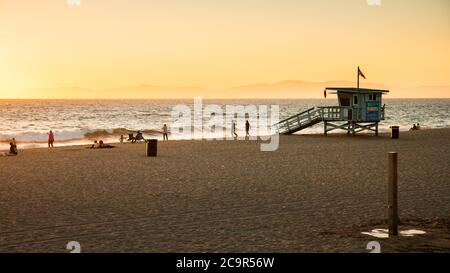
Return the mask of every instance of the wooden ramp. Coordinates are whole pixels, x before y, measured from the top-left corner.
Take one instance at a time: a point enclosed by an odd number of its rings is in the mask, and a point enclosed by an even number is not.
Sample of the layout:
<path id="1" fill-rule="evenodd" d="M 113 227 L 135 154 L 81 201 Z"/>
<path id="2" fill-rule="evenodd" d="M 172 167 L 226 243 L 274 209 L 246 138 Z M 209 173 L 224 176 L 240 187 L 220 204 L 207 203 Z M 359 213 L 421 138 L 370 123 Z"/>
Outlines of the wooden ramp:
<path id="1" fill-rule="evenodd" d="M 278 123 L 276 126 L 279 133 L 283 135 L 293 134 L 294 133 L 304 129 L 310 127 L 323 121 L 322 115 L 323 111 L 322 109 L 314 108 L 310 108 L 310 109 L 295 115 Z"/>

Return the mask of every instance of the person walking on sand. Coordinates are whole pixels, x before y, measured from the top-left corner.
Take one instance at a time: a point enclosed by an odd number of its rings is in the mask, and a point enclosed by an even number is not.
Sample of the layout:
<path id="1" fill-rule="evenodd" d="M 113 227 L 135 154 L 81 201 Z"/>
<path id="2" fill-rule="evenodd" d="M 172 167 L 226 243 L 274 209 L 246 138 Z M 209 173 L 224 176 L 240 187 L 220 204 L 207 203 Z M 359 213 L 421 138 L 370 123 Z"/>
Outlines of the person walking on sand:
<path id="1" fill-rule="evenodd" d="M 54 139 L 54 135 L 51 129 L 48 134 L 48 146 L 49 148 L 53 148 Z"/>
<path id="2" fill-rule="evenodd" d="M 238 136 L 238 135 L 236 131 L 236 123 L 233 119 L 232 124 L 232 136 L 234 136 L 235 140 Z"/>
<path id="3" fill-rule="evenodd" d="M 163 141 L 168 140 L 168 128 L 166 124 L 164 124 L 162 130 L 163 128 Z"/>
<path id="4" fill-rule="evenodd" d="M 246 137 L 250 137 L 250 132 L 249 134 L 250 128 L 250 124 L 248 120 L 246 120 L 245 128 L 246 130 Z"/>
<path id="5" fill-rule="evenodd" d="M 124 142 L 124 137 L 125 136 L 121 135 L 119 141 L 120 139 L 120 144 L 123 144 Z"/>

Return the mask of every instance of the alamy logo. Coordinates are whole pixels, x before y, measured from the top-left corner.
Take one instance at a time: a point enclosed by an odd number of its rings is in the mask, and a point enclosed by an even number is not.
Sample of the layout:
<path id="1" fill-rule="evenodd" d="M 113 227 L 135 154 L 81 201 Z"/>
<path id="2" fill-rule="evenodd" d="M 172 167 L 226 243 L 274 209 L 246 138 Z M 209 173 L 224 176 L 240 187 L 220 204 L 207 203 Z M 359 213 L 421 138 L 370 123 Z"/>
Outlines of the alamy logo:
<path id="1" fill-rule="evenodd" d="M 181 104 L 174 106 L 171 113 L 172 118 L 175 120 L 170 126 L 171 130 L 171 134 L 181 139 L 238 140 L 240 135 L 246 139 L 253 140 L 262 139 L 261 147 L 261 151 L 267 152 L 277 150 L 279 146 L 279 133 L 273 125 L 279 123 L 279 105 L 226 105 L 224 110 L 222 106 L 214 104 L 204 105 L 201 97 L 194 98 L 194 109 L 187 105 Z M 245 128 L 245 135 L 240 134 L 244 128 Z"/>
<path id="2" fill-rule="evenodd" d="M 81 244 L 79 242 L 75 241 L 71 241 L 67 244 L 66 248 L 67 250 L 71 250 L 70 253 L 81 253 Z"/>
<path id="3" fill-rule="evenodd" d="M 372 241 L 368 243 L 366 247 L 367 250 L 370 250 L 370 253 L 381 253 L 381 244 L 377 241 Z"/>
<path id="4" fill-rule="evenodd" d="M 67 4 L 70 6 L 80 6 L 81 4 L 81 0 L 66 0 Z"/>
<path id="5" fill-rule="evenodd" d="M 367 0 L 367 4 L 370 6 L 380 6 L 381 4 L 381 0 Z"/>

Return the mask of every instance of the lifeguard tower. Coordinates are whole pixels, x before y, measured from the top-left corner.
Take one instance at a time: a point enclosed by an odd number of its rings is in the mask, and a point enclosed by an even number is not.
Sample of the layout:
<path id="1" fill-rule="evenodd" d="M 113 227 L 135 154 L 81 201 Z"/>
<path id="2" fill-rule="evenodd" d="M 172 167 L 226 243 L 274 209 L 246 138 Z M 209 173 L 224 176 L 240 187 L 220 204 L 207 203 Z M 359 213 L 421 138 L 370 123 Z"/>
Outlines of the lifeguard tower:
<path id="1" fill-rule="evenodd" d="M 329 94 L 337 94 L 339 106 L 314 107 L 282 121 L 277 124 L 277 129 L 280 134 L 291 134 L 312 126 L 321 122 L 324 122 L 324 133 L 326 136 L 328 132 L 339 129 L 344 130 L 349 134 L 353 135 L 365 131 L 373 131 L 378 137 L 378 128 L 379 122 L 385 119 L 385 106 L 382 100 L 383 94 L 386 94 L 390 91 L 384 90 L 359 88 L 359 76 L 365 77 L 358 67 L 358 88 L 344 87 L 330 87 L 325 89 L 324 94 L 325 98 Z"/>

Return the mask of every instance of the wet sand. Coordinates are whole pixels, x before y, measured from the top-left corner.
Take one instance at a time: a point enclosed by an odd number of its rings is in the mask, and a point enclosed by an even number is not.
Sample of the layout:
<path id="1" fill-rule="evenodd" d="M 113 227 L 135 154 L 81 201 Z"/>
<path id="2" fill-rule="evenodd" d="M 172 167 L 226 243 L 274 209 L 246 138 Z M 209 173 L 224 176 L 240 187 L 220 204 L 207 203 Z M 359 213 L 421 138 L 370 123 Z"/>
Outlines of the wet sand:
<path id="1" fill-rule="evenodd" d="M 146 158 L 144 144 L 124 144 L 114 149 L 92 150 L 81 147 L 24 150 L 16 157 L 0 157 L 0 252 L 68 252 L 65 245 L 70 241 L 79 241 L 83 252 L 367 252 L 366 244 L 375 239 L 360 234 L 373 228 L 385 227 L 387 190 L 387 152 L 399 151 L 399 211 L 404 227 L 425 230 L 427 234 L 419 237 L 392 239 L 376 239 L 381 242 L 383 252 L 407 252 L 450 251 L 449 219 L 450 211 L 450 129 L 417 131 L 413 134 L 402 132 L 400 140 L 393 140 L 387 137 L 332 135 L 327 137 L 316 135 L 282 136 L 279 151 L 261 153 L 259 143 L 252 141 L 171 141 L 158 144 L 158 158 Z"/>

